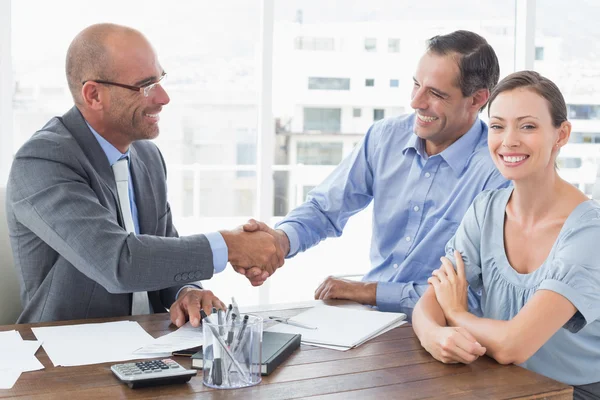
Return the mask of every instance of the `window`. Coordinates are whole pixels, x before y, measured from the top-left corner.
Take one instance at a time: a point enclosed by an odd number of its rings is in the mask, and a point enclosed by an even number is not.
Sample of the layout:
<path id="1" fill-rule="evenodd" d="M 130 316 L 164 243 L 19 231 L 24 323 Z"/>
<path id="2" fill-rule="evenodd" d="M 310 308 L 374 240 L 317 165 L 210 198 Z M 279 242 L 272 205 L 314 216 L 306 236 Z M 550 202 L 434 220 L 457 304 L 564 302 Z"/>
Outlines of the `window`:
<path id="1" fill-rule="evenodd" d="M 366 79 L 365 82 L 365 86 L 368 87 L 374 87 L 374 84 L 375 80 L 373 79 Z"/>
<path id="2" fill-rule="evenodd" d="M 385 116 L 385 110 L 383 109 L 374 109 L 373 116 L 373 120 L 376 121 L 383 119 Z"/>
<path id="3" fill-rule="evenodd" d="M 353 116 L 354 118 L 358 118 L 361 117 L 362 113 L 362 109 L 360 108 L 353 108 Z"/>
<path id="4" fill-rule="evenodd" d="M 308 77 L 308 90 L 350 90 L 350 78 L 330 78 L 312 77 Z"/>
<path id="5" fill-rule="evenodd" d="M 390 79 L 390 87 L 393 88 L 398 88 L 399 86 L 399 80 L 397 79 Z"/>
<path id="6" fill-rule="evenodd" d="M 600 104 L 596 105 L 592 104 L 568 104 L 568 114 L 570 119 L 582 119 L 586 120 L 595 119 L 600 119 Z"/>
<path id="7" fill-rule="evenodd" d="M 352 90 L 361 91 L 360 76 L 374 74 L 371 51 L 377 51 L 377 37 L 382 39 L 381 53 L 401 50 L 403 62 L 393 73 L 400 81 L 410 82 L 419 54 L 397 38 L 410 38 L 410 43 L 422 44 L 431 36 L 461 29 L 473 30 L 487 38 L 497 52 L 503 75 L 511 73 L 514 63 L 514 2 L 498 2 L 494 0 L 467 1 L 431 3 L 412 1 L 409 7 L 394 7 L 389 1 L 349 2 L 341 9 L 332 0 L 264 2 L 253 0 L 232 0 L 222 4 L 183 0 L 177 2 L 178 7 L 161 7 L 158 0 L 104 1 L 101 9 L 90 9 L 85 2 L 70 0 L 43 2 L 36 0 L 0 0 L 0 19 L 12 14 L 12 60 L 5 61 L 5 53 L 0 54 L 0 69 L 14 68 L 14 93 L 4 79 L 0 85 L 0 108 L 12 107 L 15 129 L 0 127 L 0 151 L 5 143 L 2 138 L 11 135 L 16 148 L 51 117 L 65 112 L 72 104 L 68 91 L 53 90 L 56 84 L 64 81 L 64 52 L 74 34 L 84 26 L 100 21 L 112 21 L 136 27 L 146 34 L 157 50 L 161 63 L 169 73 L 171 103 L 162 110 L 161 134 L 156 141 L 164 154 L 169 171 L 169 197 L 178 229 L 182 235 L 233 227 L 245 221 L 240 214 L 248 211 L 256 199 L 240 195 L 241 205 L 229 199 L 245 191 L 248 180 L 254 180 L 245 170 L 255 166 L 244 155 L 255 141 L 235 136 L 240 124 L 256 131 L 257 122 L 258 52 L 260 41 L 260 12 L 263 3 L 274 3 L 273 62 L 273 114 L 288 129 L 275 135 L 276 164 L 272 174 L 274 178 L 275 215 L 281 216 L 296 206 L 296 188 L 319 184 L 331 171 L 331 165 L 322 165 L 307 169 L 295 165 L 293 133 L 312 128 L 343 134 L 361 132 L 360 123 L 369 121 L 370 109 L 382 106 L 363 96 L 355 103 Z M 590 75 L 584 77 L 583 65 L 593 66 L 592 53 L 584 44 L 597 39 L 581 29 L 595 25 L 593 1 L 574 0 L 560 10 L 560 14 L 544 0 L 537 0 L 538 26 L 556 36 L 565 43 L 556 53 L 544 42 L 544 63 L 559 68 L 563 76 L 580 76 L 568 90 L 598 97 L 596 68 L 589 67 Z M 366 270 L 371 232 L 370 214 L 367 210 L 351 219 L 362 228 L 345 231 L 342 238 L 318 246 L 343 246 L 347 251 L 334 252 L 335 262 L 321 258 L 322 252 L 308 252 L 287 261 L 289 274 L 276 274 L 270 289 L 271 301 L 301 301 L 328 274 L 349 273 L 348 268 L 358 258 Z M 307 91 L 307 77 L 351 77 L 359 69 L 357 81 L 349 91 L 327 93 L 344 99 L 344 119 L 358 124 L 341 124 L 341 103 L 320 101 L 320 93 Z M 258 298 L 243 295 L 250 289 L 243 279 L 223 273 L 211 278 L 210 288 L 223 299 L 235 293 L 240 303 L 253 304 Z M 52 25 L 64 8 L 78 16 L 77 23 L 67 21 L 58 30 Z M 399 108 L 409 109 L 408 96 L 395 90 L 390 93 Z M 556 16 L 568 13 L 582 22 L 568 25 L 557 23 Z M 364 119 L 350 119 L 350 107 L 359 104 L 366 112 Z M 37 29 L 45 35 L 31 35 L 31 9 L 45 18 L 35 20 Z M 299 262 L 316 266 L 300 283 Z M 332 62 L 334 56 L 350 58 L 351 63 Z M 223 194 L 209 186 L 224 187 L 234 183 Z M 548 62 L 555 53 L 566 59 Z M 2 13 L 9 1 L 12 5 L 12 12 Z M 165 21 L 178 21 L 165 31 Z M 10 164 L 10 157 L 0 157 L 0 162 Z M 299 290 L 290 292 L 290 279 Z M 453 18 L 458 9 L 461 16 L 460 22 Z M 590 100 L 567 98 L 571 103 Z M 331 111 L 305 112 L 306 108 Z M 202 193 L 202 202 L 194 194 Z M 217 201 L 207 202 L 212 195 Z M 381 22 L 399 21 L 389 25 Z M 306 92 L 307 98 L 297 95 Z"/>
<path id="8" fill-rule="evenodd" d="M 341 125 L 341 108 L 304 108 L 304 132 L 312 131 L 331 132 L 339 132 Z"/>
<path id="9" fill-rule="evenodd" d="M 377 50 L 377 39 L 375 38 L 366 38 L 364 44 L 365 51 L 370 52 L 376 52 Z"/>
<path id="10" fill-rule="evenodd" d="M 302 187 L 303 194 L 303 198 L 305 202 L 308 196 L 308 193 L 316 187 L 317 186 L 310 185 L 306 185 Z"/>
<path id="11" fill-rule="evenodd" d="M 388 52 L 393 53 L 399 53 L 400 51 L 400 39 L 395 39 L 392 38 L 388 39 Z"/>
<path id="12" fill-rule="evenodd" d="M 334 39 L 325 37 L 296 37 L 294 40 L 294 48 L 297 50 L 325 51 L 334 51 Z"/>
<path id="13" fill-rule="evenodd" d="M 342 159 L 343 143 L 339 142 L 298 142 L 297 147 L 297 162 L 301 164 L 310 165 L 337 165 Z"/>
<path id="14" fill-rule="evenodd" d="M 544 59 L 544 47 L 535 47 L 535 60 L 538 61 L 543 61 Z"/>
<path id="15" fill-rule="evenodd" d="M 254 142 L 246 143 L 242 142 L 236 144 L 236 165 L 256 165 L 256 143 Z M 253 177 L 256 175 L 255 171 L 237 171 L 235 175 L 239 178 L 246 177 Z"/>
<path id="16" fill-rule="evenodd" d="M 582 159 L 578 157 L 561 157 L 557 160 L 557 164 L 559 168 L 580 168 L 582 165 Z"/>
<path id="17" fill-rule="evenodd" d="M 587 31 L 584 27 L 597 25 L 597 4 L 582 0 L 573 0 L 568 2 L 555 2 L 551 0 L 536 0 L 536 13 L 535 60 L 544 61 L 533 65 L 538 72 L 552 80 L 560 89 L 567 103 L 569 117 L 573 131 L 568 144 L 561 148 L 557 162 L 561 167 L 558 171 L 561 177 L 590 195 L 595 181 L 598 164 L 598 132 L 600 132 L 600 73 L 598 67 L 597 51 L 590 51 L 590 43 L 597 43 L 600 39 L 600 31 Z M 564 25 L 560 23 L 565 15 L 569 15 L 570 24 Z"/>

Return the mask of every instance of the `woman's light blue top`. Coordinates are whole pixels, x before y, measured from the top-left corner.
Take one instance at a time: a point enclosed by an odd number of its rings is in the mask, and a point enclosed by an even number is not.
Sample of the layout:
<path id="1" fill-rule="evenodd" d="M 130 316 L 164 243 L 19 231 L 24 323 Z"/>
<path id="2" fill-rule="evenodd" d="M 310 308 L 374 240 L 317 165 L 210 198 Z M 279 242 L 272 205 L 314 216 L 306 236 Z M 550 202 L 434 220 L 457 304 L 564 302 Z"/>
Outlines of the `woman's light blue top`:
<path id="1" fill-rule="evenodd" d="M 527 274 L 518 273 L 510 265 L 504 248 L 504 230 L 505 210 L 513 188 L 482 192 L 474 201 L 461 223 L 455 235 L 446 246 L 446 254 L 454 262 L 453 252 L 456 248 L 462 255 L 465 264 L 467 280 L 474 290 L 483 289 L 481 305 L 484 317 L 497 320 L 511 320 L 538 290 L 549 290 L 564 296 L 578 309 L 577 313 L 530 358 L 520 366 L 570 385 L 582 385 L 600 381 L 600 204 L 593 200 L 586 201 L 577 206 L 565 222 L 545 262 L 534 272 Z"/>

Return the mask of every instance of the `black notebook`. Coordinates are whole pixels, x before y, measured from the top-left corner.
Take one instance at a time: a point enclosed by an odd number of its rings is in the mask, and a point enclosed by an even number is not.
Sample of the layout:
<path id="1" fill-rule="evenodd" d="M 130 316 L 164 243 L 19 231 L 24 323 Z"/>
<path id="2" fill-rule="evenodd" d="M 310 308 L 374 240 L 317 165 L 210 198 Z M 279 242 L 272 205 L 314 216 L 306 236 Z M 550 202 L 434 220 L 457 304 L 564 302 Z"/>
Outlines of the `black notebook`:
<path id="1" fill-rule="evenodd" d="M 261 370 L 261 375 L 268 375 L 271 373 L 301 345 L 301 334 L 292 334 L 273 332 L 263 332 Z M 200 350 L 192 356 L 192 367 L 200 369 L 203 368 L 203 354 Z"/>

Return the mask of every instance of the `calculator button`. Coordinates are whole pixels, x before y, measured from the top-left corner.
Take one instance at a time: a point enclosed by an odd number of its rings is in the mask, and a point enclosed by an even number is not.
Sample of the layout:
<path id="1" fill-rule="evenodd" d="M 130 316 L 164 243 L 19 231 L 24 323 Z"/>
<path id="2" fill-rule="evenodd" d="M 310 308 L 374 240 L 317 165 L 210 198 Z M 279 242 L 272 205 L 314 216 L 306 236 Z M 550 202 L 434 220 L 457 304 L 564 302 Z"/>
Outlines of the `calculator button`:
<path id="1" fill-rule="evenodd" d="M 145 370 L 142 372 L 147 373 L 152 373 L 152 370 Z"/>

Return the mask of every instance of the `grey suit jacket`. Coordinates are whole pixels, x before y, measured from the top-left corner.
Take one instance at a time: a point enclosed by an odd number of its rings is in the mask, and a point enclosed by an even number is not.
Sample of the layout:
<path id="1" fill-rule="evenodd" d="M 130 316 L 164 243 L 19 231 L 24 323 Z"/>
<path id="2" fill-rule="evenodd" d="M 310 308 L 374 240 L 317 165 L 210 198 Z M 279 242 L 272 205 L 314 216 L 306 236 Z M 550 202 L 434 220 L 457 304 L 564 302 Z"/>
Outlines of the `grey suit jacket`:
<path id="1" fill-rule="evenodd" d="M 24 309 L 17 322 L 22 323 L 129 315 L 133 291 L 148 291 L 154 312 L 165 311 L 174 301 L 177 290 L 184 284 L 212 277 L 214 271 L 212 251 L 205 235 L 179 237 L 173 225 L 167 197 L 165 163 L 157 147 L 150 141 L 137 141 L 130 147 L 132 177 L 139 217 L 140 235 L 128 234 L 119 213 L 116 183 L 106 156 L 77 108 L 73 107 L 64 116 L 53 118 L 24 144 L 15 157 L 8 180 L 6 209 L 12 248 L 21 287 L 21 299 Z"/>

